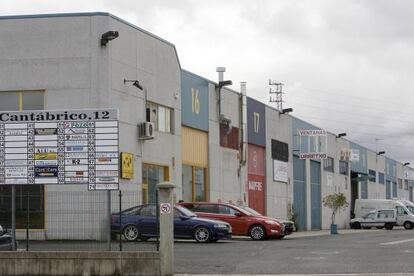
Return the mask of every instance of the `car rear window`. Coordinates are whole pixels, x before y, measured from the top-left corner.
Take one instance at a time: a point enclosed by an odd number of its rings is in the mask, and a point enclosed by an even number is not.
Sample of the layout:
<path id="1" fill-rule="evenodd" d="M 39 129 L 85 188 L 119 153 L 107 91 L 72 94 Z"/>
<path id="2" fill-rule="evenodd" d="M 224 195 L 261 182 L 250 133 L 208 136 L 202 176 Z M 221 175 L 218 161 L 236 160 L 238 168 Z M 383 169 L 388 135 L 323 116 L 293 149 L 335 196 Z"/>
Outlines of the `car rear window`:
<path id="1" fill-rule="evenodd" d="M 193 211 L 196 212 L 214 213 L 218 213 L 217 206 L 213 204 L 199 204 L 195 206 L 194 207 Z"/>
<path id="2" fill-rule="evenodd" d="M 219 205 L 219 212 L 220 214 L 235 215 L 237 212 L 238 211 L 228 206 L 224 205 Z"/>

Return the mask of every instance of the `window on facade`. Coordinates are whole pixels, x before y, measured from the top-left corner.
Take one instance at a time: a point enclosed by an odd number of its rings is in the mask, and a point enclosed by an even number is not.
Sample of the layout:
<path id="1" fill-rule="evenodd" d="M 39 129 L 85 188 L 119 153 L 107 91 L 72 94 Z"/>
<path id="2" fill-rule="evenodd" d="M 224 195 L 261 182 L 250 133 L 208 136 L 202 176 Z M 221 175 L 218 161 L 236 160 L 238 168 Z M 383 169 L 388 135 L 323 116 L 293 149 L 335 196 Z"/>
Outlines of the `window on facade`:
<path id="1" fill-rule="evenodd" d="M 272 139 L 271 141 L 271 145 L 272 159 L 280 160 L 281 161 L 288 162 L 289 158 L 289 151 L 288 144 L 277 140 Z"/>
<path id="2" fill-rule="evenodd" d="M 15 196 L 16 207 L 16 228 L 21 229 L 26 227 L 26 223 L 27 209 L 29 209 L 30 223 L 30 229 L 40 229 L 44 228 L 44 185 L 15 185 L 16 197 Z M 44 110 L 44 91 L 8 91 L 6 92 L 0 92 L 0 111 L 12 111 L 35 110 Z M 10 186 L 2 186 L 0 189 L 0 223 L 4 227 L 11 228 L 11 210 L 12 194 Z M 29 195 L 29 208 L 27 208 L 27 198 Z"/>
<path id="3" fill-rule="evenodd" d="M 372 170 L 370 170 L 368 171 L 369 177 L 369 181 L 372 182 L 376 182 L 376 171 Z"/>
<path id="4" fill-rule="evenodd" d="M 404 182 L 404 188 L 405 190 L 409 190 L 408 179 L 405 179 Z"/>
<path id="5" fill-rule="evenodd" d="M 398 180 L 398 187 L 399 189 L 403 189 L 403 183 L 402 179 L 398 178 L 397 182 Z"/>
<path id="6" fill-rule="evenodd" d="M 323 160 L 323 166 L 325 171 L 334 172 L 334 159 L 330 157 L 327 157 L 327 158 Z"/>
<path id="7" fill-rule="evenodd" d="M 340 159 L 339 164 L 339 173 L 344 175 L 348 175 L 348 162 L 346 161 L 341 161 Z"/>
<path id="8" fill-rule="evenodd" d="M 154 124 L 156 130 L 161 132 L 172 133 L 172 122 L 173 109 L 163 106 L 159 105 L 155 103 L 147 102 L 146 119 L 146 121 L 151 122 Z"/>
<path id="9" fill-rule="evenodd" d="M 237 150 L 239 149 L 239 128 L 233 127 L 231 128 L 230 133 L 227 124 L 221 123 L 220 126 L 220 146 Z"/>
<path id="10" fill-rule="evenodd" d="M 159 183 L 168 180 L 168 167 L 161 166 L 148 164 L 143 164 L 142 169 L 142 179 L 143 201 L 144 204 L 151 203 L 156 203 L 156 192 L 157 194 L 156 185 Z"/>
<path id="11" fill-rule="evenodd" d="M 385 180 L 384 173 L 378 172 L 378 180 L 379 184 L 385 184 Z"/>
<path id="12" fill-rule="evenodd" d="M 185 201 L 206 201 L 206 183 L 205 168 L 187 165 L 183 165 L 182 174 L 182 199 Z"/>

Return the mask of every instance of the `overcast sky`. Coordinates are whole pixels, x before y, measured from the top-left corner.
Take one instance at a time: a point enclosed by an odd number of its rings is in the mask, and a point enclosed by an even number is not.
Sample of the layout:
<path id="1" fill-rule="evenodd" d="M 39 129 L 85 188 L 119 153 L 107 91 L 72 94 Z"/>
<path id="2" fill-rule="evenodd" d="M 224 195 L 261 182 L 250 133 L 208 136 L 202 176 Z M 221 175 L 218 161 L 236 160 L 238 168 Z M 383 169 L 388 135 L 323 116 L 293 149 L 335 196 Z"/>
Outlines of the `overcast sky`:
<path id="1" fill-rule="evenodd" d="M 239 91 L 239 82 L 247 81 L 247 95 L 269 105 L 269 79 L 284 83 L 284 108 L 294 108 L 293 115 L 334 133 L 347 132 L 347 139 L 378 151 L 385 150 L 387 156 L 402 162 L 411 162 L 414 166 L 414 97 L 412 88 L 414 79 L 414 1 L 384 0 L 303 1 L 255 0 L 101 0 L 60 0 L 22 0 L 16 1 L 2 0 L 0 15 L 101 11 L 111 13 L 163 38 L 176 46 L 182 68 L 212 80 L 217 81 L 216 66 L 226 66 L 225 78 L 233 81 L 233 89 Z"/>

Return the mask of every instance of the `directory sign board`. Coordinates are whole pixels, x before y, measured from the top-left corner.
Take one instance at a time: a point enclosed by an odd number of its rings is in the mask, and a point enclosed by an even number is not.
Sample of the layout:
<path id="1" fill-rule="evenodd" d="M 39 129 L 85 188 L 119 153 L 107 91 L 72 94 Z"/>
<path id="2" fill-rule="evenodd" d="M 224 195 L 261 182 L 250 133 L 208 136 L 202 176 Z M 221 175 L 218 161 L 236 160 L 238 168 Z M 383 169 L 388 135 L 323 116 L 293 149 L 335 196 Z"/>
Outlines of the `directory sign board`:
<path id="1" fill-rule="evenodd" d="M 96 190 L 119 189 L 119 153 L 118 110 L 114 109 L 95 109 L 89 110 L 31 111 L 19 112 L 0 112 L 0 185 L 51 184 L 61 185 L 70 184 L 87 184 L 89 190 Z"/>

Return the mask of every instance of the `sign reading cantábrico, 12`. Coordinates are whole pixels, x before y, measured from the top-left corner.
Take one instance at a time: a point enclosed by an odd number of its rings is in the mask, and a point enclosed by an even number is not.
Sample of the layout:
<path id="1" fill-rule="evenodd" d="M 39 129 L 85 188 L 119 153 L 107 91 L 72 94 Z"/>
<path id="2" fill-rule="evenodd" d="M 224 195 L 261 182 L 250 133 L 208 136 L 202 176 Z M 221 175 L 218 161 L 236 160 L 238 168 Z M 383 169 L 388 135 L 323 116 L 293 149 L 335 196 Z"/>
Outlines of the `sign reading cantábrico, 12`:
<path id="1" fill-rule="evenodd" d="M 0 185 L 49 184 L 61 185 L 70 184 L 87 184 L 89 190 L 118 189 L 119 185 L 119 148 L 118 109 L 94 109 L 92 110 L 57 110 L 14 112 L 0 112 Z"/>

